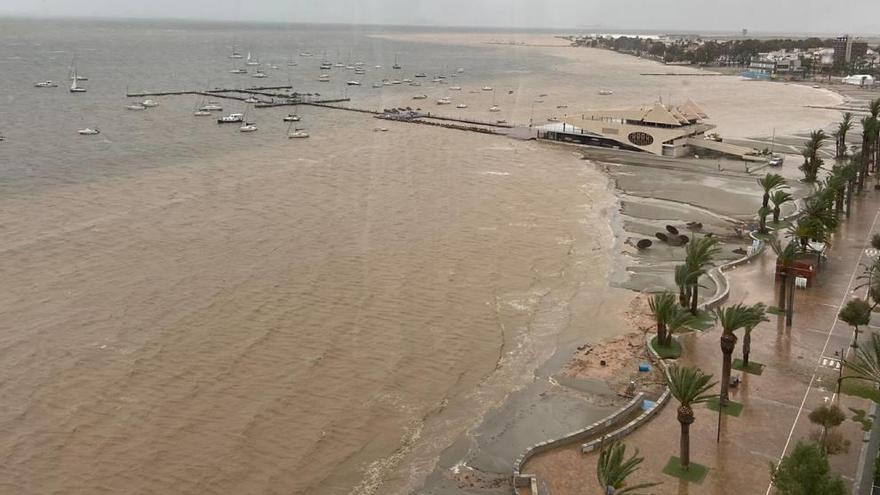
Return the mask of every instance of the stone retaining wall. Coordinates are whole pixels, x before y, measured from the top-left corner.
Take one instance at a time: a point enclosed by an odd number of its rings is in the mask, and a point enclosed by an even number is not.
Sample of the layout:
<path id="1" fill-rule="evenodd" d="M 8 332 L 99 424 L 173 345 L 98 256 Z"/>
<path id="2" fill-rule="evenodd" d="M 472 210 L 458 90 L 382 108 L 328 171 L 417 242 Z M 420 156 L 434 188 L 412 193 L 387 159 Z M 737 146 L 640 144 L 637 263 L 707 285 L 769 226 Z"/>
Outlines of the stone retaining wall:
<path id="1" fill-rule="evenodd" d="M 629 415 L 641 407 L 644 400 L 644 393 L 640 393 L 627 404 L 610 415 L 582 429 L 566 434 L 561 437 L 536 444 L 530 447 L 515 460 L 513 477 L 515 487 L 527 486 L 523 484 L 530 475 L 520 475 L 522 466 L 531 458 L 536 455 L 558 447 L 583 440 L 610 428 L 623 416 Z"/>

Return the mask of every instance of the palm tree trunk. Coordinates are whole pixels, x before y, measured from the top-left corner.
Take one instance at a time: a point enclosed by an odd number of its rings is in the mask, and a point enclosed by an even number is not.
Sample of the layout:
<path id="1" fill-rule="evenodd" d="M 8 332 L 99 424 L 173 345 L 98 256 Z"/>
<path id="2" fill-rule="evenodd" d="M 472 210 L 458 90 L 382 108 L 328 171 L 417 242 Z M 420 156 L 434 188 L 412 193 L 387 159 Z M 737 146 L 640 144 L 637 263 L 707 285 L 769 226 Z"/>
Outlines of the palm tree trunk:
<path id="1" fill-rule="evenodd" d="M 778 307 L 780 311 L 786 311 L 786 293 L 788 277 L 787 268 L 783 268 L 781 275 L 780 291 L 779 292 Z"/>
<path id="2" fill-rule="evenodd" d="M 693 285 L 692 294 L 692 298 L 690 308 L 691 314 L 696 315 L 697 314 L 698 294 L 698 283 Z"/>
<path id="3" fill-rule="evenodd" d="M 742 363 L 743 371 L 747 369 L 749 364 L 750 350 L 750 344 L 751 338 L 750 331 L 746 331 L 744 335 L 743 344 L 742 360 L 743 364 Z"/>
<path id="4" fill-rule="evenodd" d="M 776 205 L 773 209 L 772 214 L 773 212 L 773 221 L 775 225 L 779 222 L 779 218 L 781 211 L 779 205 Z"/>
<path id="5" fill-rule="evenodd" d="M 657 342 L 659 346 L 664 346 L 666 339 L 666 328 L 665 323 L 658 322 L 657 327 Z"/>
<path id="6" fill-rule="evenodd" d="M 723 355 L 723 361 L 721 385 L 721 391 L 719 401 L 721 406 L 727 405 L 729 398 L 729 387 L 732 363 L 732 355 L 736 345 L 737 337 L 731 333 L 724 333 L 721 337 L 720 342 Z"/>
<path id="7" fill-rule="evenodd" d="M 786 326 L 791 326 L 793 321 L 794 301 L 794 293 L 795 289 L 794 284 L 795 276 L 790 276 L 788 282 L 788 293 L 786 315 Z"/>
<path id="8" fill-rule="evenodd" d="M 680 423 L 681 430 L 680 441 L 680 463 L 683 470 L 688 470 L 690 461 L 689 444 L 689 427 L 695 420 L 692 409 L 690 407 L 682 405 L 678 410 L 678 420 Z"/>
<path id="9" fill-rule="evenodd" d="M 847 187 L 846 194 L 846 216 L 849 217 L 851 212 L 852 200 L 853 191 L 854 185 L 852 180 L 850 180 Z"/>

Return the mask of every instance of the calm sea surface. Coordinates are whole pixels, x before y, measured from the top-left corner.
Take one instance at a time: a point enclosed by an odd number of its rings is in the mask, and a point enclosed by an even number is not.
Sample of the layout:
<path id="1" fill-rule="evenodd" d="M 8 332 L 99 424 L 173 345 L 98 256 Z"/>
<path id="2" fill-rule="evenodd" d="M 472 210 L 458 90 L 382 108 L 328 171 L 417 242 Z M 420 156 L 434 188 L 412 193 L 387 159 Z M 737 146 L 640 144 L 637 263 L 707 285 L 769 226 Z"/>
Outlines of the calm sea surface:
<path id="1" fill-rule="evenodd" d="M 456 81 L 471 88 L 539 75 L 553 61 L 545 56 L 500 56 L 498 49 L 450 47 L 379 40 L 353 28 L 0 20 L 0 163 L 0 452 L 0 492 L 28 494 L 170 493 L 187 494 L 289 494 L 404 493 L 418 486 L 443 450 L 532 373 L 572 331 L 606 333 L 583 291 L 603 289 L 609 240 L 603 210 L 610 202 L 604 179 L 566 150 L 469 133 L 382 122 L 389 132 L 371 132 L 379 123 L 366 115 L 300 107 L 310 140 L 286 140 L 285 108 L 250 112 L 260 131 L 249 135 L 191 114 L 200 97 L 159 97 L 160 106 L 144 112 L 125 111 L 125 91 L 291 84 L 298 90 L 350 96 L 354 103 L 372 108 L 409 102 L 418 88 L 402 86 L 373 90 L 369 85 L 380 79 L 466 70 Z M 366 63 L 362 88 L 345 88 L 352 74 L 335 68 L 331 84 L 317 83 L 318 63 L 324 54 L 332 61 Z M 232 42 L 263 61 L 267 80 L 229 74 Z M 74 60 L 88 93 L 71 94 L 66 90 L 68 68 Z M 58 89 L 36 89 L 33 83 L 48 79 L 62 83 Z M 492 95 L 466 93 L 480 104 L 488 108 Z M 389 69 L 397 55 L 406 69 L 397 76 Z M 79 136 L 77 129 L 99 127 L 99 136 Z M 242 103 L 223 102 L 226 112 L 244 111 Z"/>

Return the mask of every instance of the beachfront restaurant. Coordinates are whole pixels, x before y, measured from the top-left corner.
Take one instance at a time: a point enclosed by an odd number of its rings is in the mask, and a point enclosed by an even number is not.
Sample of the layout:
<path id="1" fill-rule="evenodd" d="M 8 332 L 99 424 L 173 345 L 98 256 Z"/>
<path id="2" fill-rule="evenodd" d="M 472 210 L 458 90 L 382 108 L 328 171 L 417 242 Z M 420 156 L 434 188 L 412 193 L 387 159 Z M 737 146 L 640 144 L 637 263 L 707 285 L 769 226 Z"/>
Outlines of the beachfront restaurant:
<path id="1" fill-rule="evenodd" d="M 624 150 L 648 152 L 659 156 L 680 157 L 692 154 L 694 145 L 705 148 L 709 141 L 705 137 L 705 133 L 716 126 L 702 122 L 708 116 L 695 104 L 689 100 L 684 105 L 678 106 L 665 105 L 658 102 L 651 106 L 630 110 L 600 111 L 565 117 L 559 122 L 540 127 L 538 131 L 538 138 Z"/>

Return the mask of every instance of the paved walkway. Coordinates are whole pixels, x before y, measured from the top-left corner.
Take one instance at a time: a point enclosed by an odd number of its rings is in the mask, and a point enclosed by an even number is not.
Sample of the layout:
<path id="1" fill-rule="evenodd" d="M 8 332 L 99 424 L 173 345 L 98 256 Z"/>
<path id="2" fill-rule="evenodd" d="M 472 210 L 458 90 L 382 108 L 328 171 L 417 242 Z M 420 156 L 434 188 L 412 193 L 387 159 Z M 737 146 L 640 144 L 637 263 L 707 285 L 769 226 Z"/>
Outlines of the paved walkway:
<path id="1" fill-rule="evenodd" d="M 815 428 L 806 417 L 813 408 L 835 399 L 837 371 L 834 367 L 835 351 L 850 351 L 852 328 L 836 319 L 840 308 L 852 296 L 865 262 L 864 253 L 872 233 L 880 231 L 880 195 L 871 191 L 854 201 L 853 215 L 834 234 L 827 264 L 812 288 L 797 291 L 793 328 L 785 328 L 783 317 L 770 316 L 772 320 L 753 330 L 751 360 L 767 365 L 762 375 L 744 375 L 740 388 L 732 390 L 731 399 L 745 405 L 741 417 L 722 416 L 720 423 L 721 441 L 716 443 L 719 420 L 718 414 L 701 406 L 695 407 L 696 421 L 691 427 L 691 460 L 711 468 L 702 484 L 689 484 L 661 473 L 670 455 L 678 455 L 679 425 L 676 419 L 677 403 L 673 398 L 655 419 L 623 440 L 629 447 L 638 447 L 646 460 L 634 480 L 663 481 L 652 493 L 681 495 L 696 494 L 766 495 L 771 492 L 768 464 L 777 461 Z M 581 455 L 577 449 L 567 448 L 543 454 L 530 461 L 522 472 L 538 475 L 541 494 L 560 495 L 594 493 L 596 455 Z M 773 275 L 775 255 L 769 250 L 755 260 L 728 273 L 732 291 L 726 304 L 763 302 L 774 306 L 777 295 Z M 706 332 L 682 337 L 684 365 L 696 365 L 720 379 L 721 371 L 720 330 L 714 329 Z M 852 443 L 848 452 L 831 457 L 832 468 L 850 482 L 854 479 L 862 446 L 861 424 L 848 419 L 839 429 Z M 868 410 L 870 404 L 866 400 L 844 395 L 839 404 L 850 419 L 853 414 L 849 408 Z M 741 334 L 734 357 L 741 355 Z"/>

